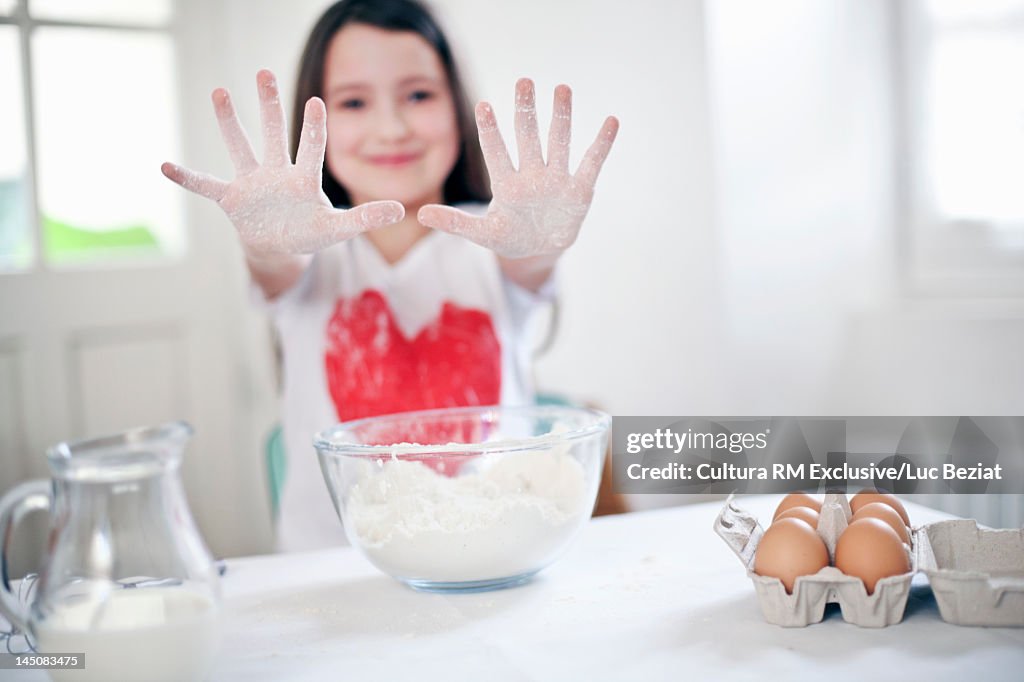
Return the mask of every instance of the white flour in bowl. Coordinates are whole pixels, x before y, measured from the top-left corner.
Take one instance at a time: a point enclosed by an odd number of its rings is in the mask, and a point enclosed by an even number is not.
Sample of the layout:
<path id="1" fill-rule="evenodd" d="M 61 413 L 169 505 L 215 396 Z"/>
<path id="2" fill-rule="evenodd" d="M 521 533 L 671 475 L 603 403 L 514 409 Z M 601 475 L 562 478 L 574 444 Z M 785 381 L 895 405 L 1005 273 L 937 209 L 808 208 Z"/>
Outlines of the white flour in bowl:
<path id="1" fill-rule="evenodd" d="M 446 477 L 420 462 L 395 459 L 384 461 L 381 469 L 352 486 L 344 518 L 351 538 L 378 568 L 398 578 L 447 582 L 485 580 L 519 575 L 539 569 L 551 561 L 589 515 L 585 475 L 579 461 L 561 451 L 510 453 L 489 462 L 484 456 L 471 463 L 475 471 L 456 477 Z"/>

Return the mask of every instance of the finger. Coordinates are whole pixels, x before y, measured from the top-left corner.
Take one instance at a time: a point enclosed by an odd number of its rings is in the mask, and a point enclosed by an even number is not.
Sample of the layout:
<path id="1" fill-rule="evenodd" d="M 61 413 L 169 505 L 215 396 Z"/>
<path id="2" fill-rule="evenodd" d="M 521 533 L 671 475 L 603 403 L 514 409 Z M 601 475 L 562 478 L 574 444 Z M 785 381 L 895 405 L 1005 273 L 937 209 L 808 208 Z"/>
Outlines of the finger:
<path id="1" fill-rule="evenodd" d="M 237 174 L 241 175 L 252 171 L 257 167 L 258 163 L 247 135 L 241 125 L 234 108 L 228 92 L 221 87 L 213 91 L 212 96 L 215 112 L 221 132 Z"/>
<path id="2" fill-rule="evenodd" d="M 405 214 L 404 206 L 399 201 L 375 201 L 359 205 L 347 210 L 325 209 L 326 222 L 322 230 L 318 230 L 327 241 L 316 248 L 321 248 L 355 236 L 366 231 L 390 225 L 402 220 Z"/>
<path id="3" fill-rule="evenodd" d="M 587 151 L 575 175 L 576 179 L 592 187 L 595 184 L 603 163 L 607 156 L 618 132 L 619 122 L 615 117 L 608 117 L 605 121 L 595 140 Z"/>
<path id="4" fill-rule="evenodd" d="M 568 173 L 569 152 L 571 137 L 571 121 L 572 99 L 571 89 L 566 85 L 559 85 L 555 90 L 552 120 L 549 132 L 548 154 L 547 163 L 548 167 Z"/>
<path id="5" fill-rule="evenodd" d="M 285 114 L 281 101 L 275 77 L 269 70 L 261 70 L 257 75 L 257 79 L 264 146 L 264 163 L 271 166 L 280 166 L 288 164 L 290 160 L 287 146 Z"/>
<path id="6" fill-rule="evenodd" d="M 489 103 L 481 102 L 475 107 L 476 119 L 481 147 L 489 175 L 493 182 L 514 172 L 513 166 L 506 146 L 497 124 L 493 109 Z"/>
<path id="7" fill-rule="evenodd" d="M 537 122 L 534 89 L 534 83 L 529 79 L 521 78 L 516 85 L 515 130 L 516 134 L 519 160 L 519 169 L 541 166 L 543 162 Z"/>
<path id="8" fill-rule="evenodd" d="M 482 233 L 486 218 L 472 215 L 463 211 L 442 205 L 433 204 L 424 206 L 419 210 L 417 218 L 421 224 L 445 232 L 470 237 Z"/>
<path id="9" fill-rule="evenodd" d="M 296 166 L 303 175 L 319 175 L 322 171 L 324 160 L 326 140 L 326 110 L 323 101 L 316 96 L 307 101 L 305 108 L 301 133 L 296 158 Z"/>
<path id="10" fill-rule="evenodd" d="M 162 173 L 169 179 L 189 191 L 219 202 L 227 192 L 229 183 L 207 174 L 196 172 L 166 161 L 161 167 Z"/>

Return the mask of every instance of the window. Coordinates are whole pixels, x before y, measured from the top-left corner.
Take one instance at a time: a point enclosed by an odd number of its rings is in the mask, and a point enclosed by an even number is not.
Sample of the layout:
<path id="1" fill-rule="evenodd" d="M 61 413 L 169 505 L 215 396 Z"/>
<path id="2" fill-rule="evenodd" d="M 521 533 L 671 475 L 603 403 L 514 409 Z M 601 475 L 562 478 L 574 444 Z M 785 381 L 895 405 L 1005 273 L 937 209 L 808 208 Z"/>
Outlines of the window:
<path id="1" fill-rule="evenodd" d="M 906 191 L 905 216 L 909 228 L 905 254 L 916 284 L 949 286 L 961 293 L 1000 294 L 1024 293 L 1024 92 L 1024 0 L 913 0 L 897 3 L 904 72 L 901 119 L 903 184 Z"/>
<path id="2" fill-rule="evenodd" d="M 10 271 L 49 266 L 94 265 L 114 266 L 173 257 L 185 251 L 182 197 L 158 172 L 161 161 L 180 157 L 175 97 L 174 52 L 169 0 L 20 0 L 5 17 L 0 10 L 0 88 L 15 95 L 0 103 L 0 145 L 15 152 L 0 159 L 0 268 Z"/>

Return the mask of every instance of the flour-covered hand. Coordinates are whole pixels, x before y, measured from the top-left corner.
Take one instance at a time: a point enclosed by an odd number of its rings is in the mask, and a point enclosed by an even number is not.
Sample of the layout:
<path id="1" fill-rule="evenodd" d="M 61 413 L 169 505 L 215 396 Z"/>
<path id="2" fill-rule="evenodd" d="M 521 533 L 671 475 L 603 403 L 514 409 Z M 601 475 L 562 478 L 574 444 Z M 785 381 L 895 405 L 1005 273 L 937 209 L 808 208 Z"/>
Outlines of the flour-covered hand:
<path id="1" fill-rule="evenodd" d="M 168 178 L 188 190 L 216 201 L 236 228 L 247 255 L 254 257 L 314 252 L 368 230 L 397 222 L 404 216 L 404 207 L 398 201 L 375 201 L 347 210 L 334 209 L 322 189 L 322 172 L 326 143 L 326 110 L 322 100 L 313 97 L 307 102 L 296 160 L 292 164 L 288 149 L 285 116 L 275 79 L 271 71 L 263 70 L 257 76 L 264 147 L 263 164 L 258 162 L 246 134 L 237 117 L 228 92 L 223 89 L 214 90 L 212 97 L 220 129 L 236 171 L 235 180 L 228 182 L 169 163 L 162 164 L 161 170 Z"/>
<path id="2" fill-rule="evenodd" d="M 574 174 L 569 173 L 569 153 L 571 130 L 571 89 L 563 84 L 555 89 L 553 116 L 549 134 L 547 162 L 543 160 L 537 122 L 533 81 L 521 78 L 516 85 L 515 127 L 520 168 L 514 168 L 496 122 L 492 107 L 483 101 L 475 109 L 481 145 L 491 180 L 493 199 L 485 216 L 481 217 L 442 205 L 426 205 L 419 211 L 418 218 L 425 226 L 460 235 L 494 251 L 501 257 L 515 259 L 555 254 L 565 250 L 575 241 L 590 206 L 597 177 L 618 131 L 618 119 L 609 116 Z"/>

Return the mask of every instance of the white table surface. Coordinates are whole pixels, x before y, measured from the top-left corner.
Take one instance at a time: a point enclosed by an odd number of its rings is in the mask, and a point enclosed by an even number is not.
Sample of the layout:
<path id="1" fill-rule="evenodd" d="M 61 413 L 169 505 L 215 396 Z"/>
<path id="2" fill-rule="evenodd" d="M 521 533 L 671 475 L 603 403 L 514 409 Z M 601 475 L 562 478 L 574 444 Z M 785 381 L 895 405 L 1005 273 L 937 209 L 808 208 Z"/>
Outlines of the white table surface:
<path id="1" fill-rule="evenodd" d="M 448 595 L 418 593 L 378 572 L 352 548 L 229 560 L 223 583 L 226 613 L 224 646 L 210 679 L 218 681 L 253 680 L 561 680 L 804 679 L 867 682 L 879 680 L 1024 680 L 1024 628 L 962 628 L 943 622 L 922 576 L 917 576 L 903 622 L 883 629 L 864 629 L 844 622 L 837 606 L 830 606 L 823 622 L 794 630 L 764 623 L 752 586 L 739 561 L 711 527 L 724 502 L 715 502 L 594 519 L 567 554 L 525 586 L 487 593 Z M 766 520 L 781 496 L 741 497 L 738 504 Z M 907 504 L 914 525 L 940 519 L 948 515 Z M 43 680 L 43 672 L 1 670 L 12 680 Z"/>

